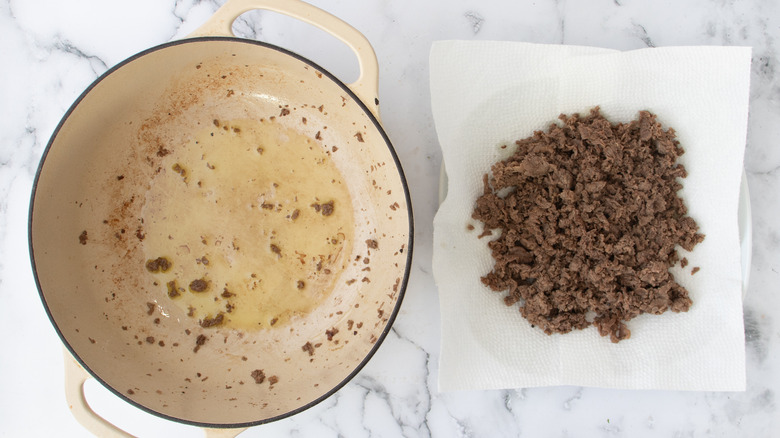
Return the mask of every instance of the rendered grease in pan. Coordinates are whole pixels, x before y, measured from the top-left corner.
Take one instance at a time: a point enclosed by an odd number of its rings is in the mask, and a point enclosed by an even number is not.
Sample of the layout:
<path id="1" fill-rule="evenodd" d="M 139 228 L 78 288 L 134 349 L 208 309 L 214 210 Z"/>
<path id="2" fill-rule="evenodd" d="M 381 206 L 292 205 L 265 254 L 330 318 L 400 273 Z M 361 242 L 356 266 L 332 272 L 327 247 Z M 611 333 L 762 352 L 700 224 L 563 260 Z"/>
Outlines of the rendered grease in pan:
<path id="1" fill-rule="evenodd" d="M 146 260 L 159 260 L 163 255 L 170 259 L 171 269 L 150 272 L 168 304 L 178 306 L 205 327 L 222 326 L 240 329 L 278 328 L 296 317 L 308 313 L 328 297 L 352 250 L 354 222 L 350 195 L 341 175 L 324 150 L 312 139 L 272 121 L 244 120 L 214 121 L 213 125 L 196 134 L 190 144 L 176 148 L 161 159 L 161 170 L 152 180 L 142 212 L 145 234 L 142 245 Z"/>

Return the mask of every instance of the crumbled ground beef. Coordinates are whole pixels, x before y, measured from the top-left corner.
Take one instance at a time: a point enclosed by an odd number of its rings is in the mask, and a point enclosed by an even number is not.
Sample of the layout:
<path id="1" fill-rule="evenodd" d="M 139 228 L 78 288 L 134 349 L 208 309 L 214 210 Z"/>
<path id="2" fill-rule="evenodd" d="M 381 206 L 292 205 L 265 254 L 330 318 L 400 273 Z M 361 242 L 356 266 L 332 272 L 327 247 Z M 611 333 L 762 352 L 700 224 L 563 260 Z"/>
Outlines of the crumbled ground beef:
<path id="1" fill-rule="evenodd" d="M 167 285 L 168 296 L 171 298 L 175 298 L 180 296 L 181 294 L 176 280 L 175 279 L 168 282 L 167 281 L 166 287 Z"/>
<path id="2" fill-rule="evenodd" d="M 329 216 L 333 213 L 334 209 L 334 201 L 332 200 L 328 202 L 323 204 L 322 205 L 322 215 L 325 216 Z"/>
<path id="3" fill-rule="evenodd" d="M 204 292 L 208 287 L 208 283 L 206 280 L 202 279 L 196 279 L 191 282 L 189 286 L 189 289 L 194 292 Z"/>
<path id="4" fill-rule="evenodd" d="M 251 373 L 251 377 L 254 379 L 256 384 L 262 384 L 265 380 L 266 377 L 263 370 L 257 369 Z"/>
<path id="5" fill-rule="evenodd" d="M 332 200 L 324 204 L 314 203 L 310 205 L 316 212 L 320 213 L 324 216 L 329 216 L 333 214 L 334 210 L 334 201 Z"/>
<path id="6" fill-rule="evenodd" d="M 201 334 L 196 339 L 196 344 L 193 350 L 193 352 L 197 353 L 201 347 L 206 343 L 207 338 L 206 336 Z"/>
<path id="7" fill-rule="evenodd" d="M 683 186 L 676 179 L 686 177 L 686 169 L 675 161 L 683 153 L 673 129 L 664 130 L 653 114 L 642 110 L 638 119 L 626 124 L 610 124 L 595 107 L 587 117 L 560 115 L 562 124 L 552 124 L 547 132 L 537 131 L 531 137 L 518 141 L 514 155 L 492 166 L 491 175 L 483 178 L 484 194 L 478 198 L 472 217 L 485 223 L 485 229 L 501 229 L 501 236 L 488 244 L 496 261 L 493 269 L 481 281 L 495 291 L 507 291 L 504 301 L 508 305 L 519 303 L 522 316 L 548 334 L 565 333 L 595 325 L 602 336 L 609 335 L 613 343 L 629 338 L 631 334 L 624 322 L 644 313 L 660 314 L 670 309 L 676 312 L 687 311 L 692 303 L 685 289 L 675 282 L 668 269 L 679 260 L 675 247 L 679 245 L 689 251 L 704 238 L 676 192 Z"/>
<path id="8" fill-rule="evenodd" d="M 147 270 L 154 273 L 159 272 L 167 272 L 171 268 L 172 264 L 167 258 L 163 257 L 158 257 L 157 259 L 153 259 L 147 260 L 146 265 Z"/>
<path id="9" fill-rule="evenodd" d="M 219 313 L 214 317 L 207 317 L 200 321 L 200 326 L 206 328 L 223 325 L 224 319 L 224 313 Z"/>

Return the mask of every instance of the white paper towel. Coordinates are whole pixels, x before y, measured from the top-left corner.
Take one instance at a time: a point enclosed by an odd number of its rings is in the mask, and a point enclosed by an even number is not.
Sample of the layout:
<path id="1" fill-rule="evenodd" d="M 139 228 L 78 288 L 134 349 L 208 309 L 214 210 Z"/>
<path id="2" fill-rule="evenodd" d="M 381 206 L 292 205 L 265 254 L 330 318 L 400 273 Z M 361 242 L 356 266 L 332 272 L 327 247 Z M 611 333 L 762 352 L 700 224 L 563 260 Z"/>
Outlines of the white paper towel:
<path id="1" fill-rule="evenodd" d="M 669 47 L 622 52 L 597 48 L 503 42 L 444 41 L 433 44 L 430 57 L 430 81 L 433 115 L 449 179 L 448 194 L 434 220 L 433 270 L 440 296 L 442 323 L 439 390 L 495 389 L 558 385 L 574 385 L 634 389 L 655 389 L 736 391 L 745 389 L 745 364 L 737 210 L 747 124 L 751 49 L 734 47 Z M 678 250 L 691 264 L 686 268 L 673 268 L 674 278 L 689 291 L 693 304 L 688 313 L 640 316 L 628 322 L 631 338 L 614 345 L 593 327 L 563 335 L 546 335 L 523 319 L 516 306 L 506 307 L 500 293 L 492 292 L 479 281 L 494 266 L 486 238 L 478 239 L 482 224 L 470 217 L 482 187 L 482 177 L 493 163 L 514 153 L 514 141 L 531 135 L 534 130 L 545 130 L 560 114 L 585 113 L 596 104 L 611 122 L 634 120 L 641 109 L 653 112 L 664 127 L 674 127 L 685 153 L 680 160 L 689 172 L 681 193 L 706 239 L 690 253 Z M 702 267 L 696 275 L 689 274 L 694 266 Z M 474 224 L 478 229 L 468 233 L 467 224 Z"/>

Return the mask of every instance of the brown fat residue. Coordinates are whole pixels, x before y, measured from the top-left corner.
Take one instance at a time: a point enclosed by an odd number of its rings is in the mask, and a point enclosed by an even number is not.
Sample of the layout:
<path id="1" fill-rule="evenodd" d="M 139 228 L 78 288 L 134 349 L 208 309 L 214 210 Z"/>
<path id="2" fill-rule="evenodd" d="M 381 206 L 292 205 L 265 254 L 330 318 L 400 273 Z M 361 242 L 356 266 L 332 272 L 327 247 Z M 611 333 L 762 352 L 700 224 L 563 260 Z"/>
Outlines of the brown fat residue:
<path id="1" fill-rule="evenodd" d="M 87 243 L 88 238 L 88 234 L 86 230 L 85 230 L 81 232 L 78 238 L 81 245 L 86 245 Z"/>

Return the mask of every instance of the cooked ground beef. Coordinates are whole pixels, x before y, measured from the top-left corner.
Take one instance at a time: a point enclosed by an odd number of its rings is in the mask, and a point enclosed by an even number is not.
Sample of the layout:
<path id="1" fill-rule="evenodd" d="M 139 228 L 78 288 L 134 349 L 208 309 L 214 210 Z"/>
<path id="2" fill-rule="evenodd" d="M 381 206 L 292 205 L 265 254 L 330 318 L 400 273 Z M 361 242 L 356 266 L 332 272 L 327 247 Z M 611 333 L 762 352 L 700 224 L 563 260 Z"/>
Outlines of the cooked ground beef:
<path id="1" fill-rule="evenodd" d="M 257 369 L 251 373 L 251 377 L 254 379 L 256 384 L 262 384 L 265 380 L 266 377 L 263 370 Z"/>
<path id="2" fill-rule="evenodd" d="M 310 205 L 316 212 L 320 213 L 324 216 L 330 216 L 334 211 L 334 201 L 332 200 L 324 204 L 314 203 Z"/>
<path id="3" fill-rule="evenodd" d="M 686 177 L 686 169 L 675 161 L 683 152 L 672 128 L 665 131 L 652 113 L 641 111 L 638 120 L 613 125 L 594 108 L 587 117 L 560 115 L 561 124 L 552 124 L 547 132 L 537 131 L 531 137 L 517 141 L 514 155 L 492 166 L 491 175 L 483 177 L 484 193 L 477 201 L 472 217 L 484 222 L 485 229 L 501 229 L 501 235 L 489 244 L 495 263 L 493 270 L 481 280 L 493 290 L 509 292 L 503 299 L 508 306 L 519 303 L 522 316 L 548 334 L 565 333 L 595 325 L 602 336 L 610 335 L 613 342 L 629 338 L 631 333 L 624 322 L 644 313 L 660 314 L 670 309 L 676 312 L 687 311 L 692 303 L 685 289 L 675 282 L 668 269 L 678 261 L 677 244 L 689 251 L 704 238 L 676 192 L 683 186 L 676 179 Z"/>
<path id="4" fill-rule="evenodd" d="M 333 213 L 334 209 L 334 201 L 332 200 L 328 202 L 321 205 L 322 209 L 322 215 L 325 216 L 329 216 Z"/>
<path id="5" fill-rule="evenodd" d="M 200 321 L 200 326 L 206 328 L 223 325 L 222 324 L 224 321 L 224 313 L 219 313 L 214 317 L 207 317 Z"/>
<path id="6" fill-rule="evenodd" d="M 208 287 L 208 283 L 206 280 L 202 279 L 196 279 L 191 282 L 189 286 L 189 289 L 194 292 L 202 292 L 206 291 Z"/>
<path id="7" fill-rule="evenodd" d="M 157 257 L 159 258 L 147 260 L 146 265 L 147 270 L 154 273 L 159 272 L 167 272 L 171 268 L 172 264 L 167 258 L 163 257 Z"/>
<path id="8" fill-rule="evenodd" d="M 196 339 L 196 344 L 193 350 L 193 352 L 197 353 L 201 347 L 206 343 L 207 338 L 206 336 L 201 334 Z"/>
<path id="9" fill-rule="evenodd" d="M 168 296 L 171 298 L 175 298 L 180 296 L 181 294 L 176 280 L 175 279 L 168 282 L 167 281 L 166 287 L 167 285 Z"/>

